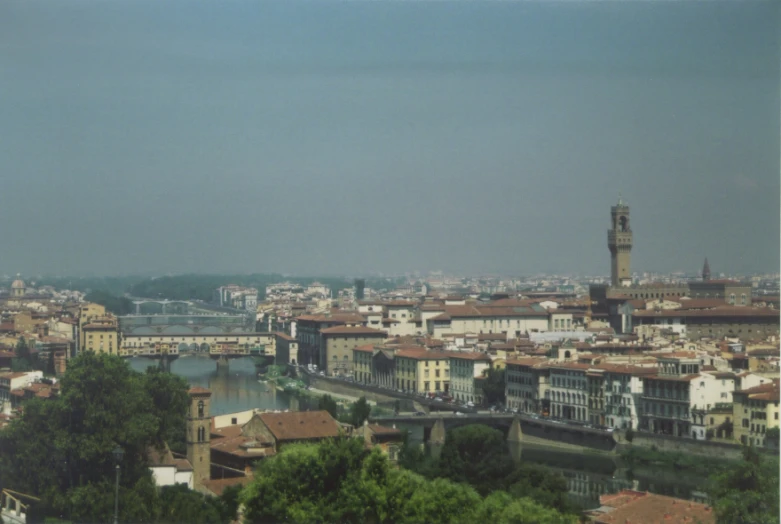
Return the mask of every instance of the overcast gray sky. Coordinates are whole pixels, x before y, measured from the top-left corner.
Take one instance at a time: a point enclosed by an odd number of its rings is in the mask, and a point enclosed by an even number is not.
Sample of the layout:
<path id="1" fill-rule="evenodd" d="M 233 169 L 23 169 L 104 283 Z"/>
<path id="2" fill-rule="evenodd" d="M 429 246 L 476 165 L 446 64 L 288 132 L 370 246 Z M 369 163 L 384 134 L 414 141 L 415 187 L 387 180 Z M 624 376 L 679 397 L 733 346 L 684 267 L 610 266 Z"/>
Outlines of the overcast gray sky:
<path id="1" fill-rule="evenodd" d="M 0 4 L 0 224 L 3 230 L 0 273 L 265 272 L 359 274 L 437 269 L 473 273 L 610 272 L 606 238 L 610 208 L 620 193 L 630 202 L 635 240 L 633 270 L 698 271 L 707 255 L 714 273 L 779 270 L 779 2 L 622 2 L 358 1 L 4 0 Z"/>

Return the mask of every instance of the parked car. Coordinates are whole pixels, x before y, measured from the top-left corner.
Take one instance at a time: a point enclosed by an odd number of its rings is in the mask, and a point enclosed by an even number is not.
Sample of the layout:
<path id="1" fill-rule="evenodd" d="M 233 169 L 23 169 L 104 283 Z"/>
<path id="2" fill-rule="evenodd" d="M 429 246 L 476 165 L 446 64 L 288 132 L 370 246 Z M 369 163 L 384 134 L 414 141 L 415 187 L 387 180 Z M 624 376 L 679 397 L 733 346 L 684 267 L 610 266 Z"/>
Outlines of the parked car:
<path id="1" fill-rule="evenodd" d="M 435 399 L 434 397 L 434 401 L 441 402 L 444 400 L 440 397 L 436 397 Z"/>
<path id="2" fill-rule="evenodd" d="M 414 416 L 426 416 L 426 413 L 422 411 L 416 411 L 414 414 Z"/>
<path id="3" fill-rule="evenodd" d="M 456 412 L 455 415 L 458 416 L 466 416 L 465 413 L 460 412 Z"/>
<path id="4" fill-rule="evenodd" d="M 474 403 L 471 401 L 470 401 L 466 403 L 466 406 L 471 408 L 474 407 Z"/>

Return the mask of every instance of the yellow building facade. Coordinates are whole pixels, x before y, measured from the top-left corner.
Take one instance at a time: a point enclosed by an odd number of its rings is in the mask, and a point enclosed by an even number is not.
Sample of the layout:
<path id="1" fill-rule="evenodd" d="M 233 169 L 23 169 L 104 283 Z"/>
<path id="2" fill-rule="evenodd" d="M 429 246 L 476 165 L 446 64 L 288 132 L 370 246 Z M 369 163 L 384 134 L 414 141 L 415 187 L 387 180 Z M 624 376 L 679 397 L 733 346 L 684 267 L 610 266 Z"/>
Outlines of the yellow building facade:
<path id="1" fill-rule="evenodd" d="M 448 393 L 450 385 L 450 378 L 449 353 L 422 349 L 401 349 L 396 351 L 394 357 L 395 363 L 396 387 L 405 391 L 432 393 L 440 392 Z"/>
<path id="2" fill-rule="evenodd" d="M 118 323 L 116 318 L 109 316 L 93 318 L 81 328 L 81 351 L 93 351 L 97 353 L 119 354 L 120 339 Z"/>
<path id="3" fill-rule="evenodd" d="M 775 380 L 771 383 L 733 392 L 733 431 L 735 439 L 741 443 L 756 446 L 766 446 L 766 433 L 769 428 L 779 428 L 779 381 Z"/>

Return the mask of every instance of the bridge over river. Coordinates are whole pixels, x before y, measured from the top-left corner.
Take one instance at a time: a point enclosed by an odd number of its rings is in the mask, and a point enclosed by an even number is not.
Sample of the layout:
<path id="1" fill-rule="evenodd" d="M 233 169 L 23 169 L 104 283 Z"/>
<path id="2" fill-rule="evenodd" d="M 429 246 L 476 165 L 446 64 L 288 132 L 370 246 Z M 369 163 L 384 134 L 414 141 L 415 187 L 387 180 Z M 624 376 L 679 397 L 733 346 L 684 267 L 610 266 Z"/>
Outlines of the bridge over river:
<path id="1" fill-rule="evenodd" d="M 610 431 L 563 423 L 551 420 L 535 418 L 523 415 L 502 413 L 439 413 L 426 415 L 402 414 L 394 416 L 383 416 L 369 417 L 371 422 L 386 425 L 396 424 L 423 427 L 425 441 L 435 443 L 443 443 L 447 429 L 471 424 L 483 424 L 503 430 L 507 435 L 507 440 L 522 442 L 524 435 L 605 451 L 613 451 L 617 443 L 617 435 Z"/>

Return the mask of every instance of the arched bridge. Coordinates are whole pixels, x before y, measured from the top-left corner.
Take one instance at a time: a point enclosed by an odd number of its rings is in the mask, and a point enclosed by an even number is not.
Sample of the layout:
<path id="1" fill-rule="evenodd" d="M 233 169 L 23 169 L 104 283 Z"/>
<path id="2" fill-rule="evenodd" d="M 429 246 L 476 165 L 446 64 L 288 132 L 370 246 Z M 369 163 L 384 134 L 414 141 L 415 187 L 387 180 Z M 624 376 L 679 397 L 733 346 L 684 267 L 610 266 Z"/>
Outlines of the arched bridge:
<path id="1" fill-rule="evenodd" d="M 454 414 L 442 412 L 430 415 L 413 415 L 405 414 L 394 416 L 382 416 L 370 417 L 370 421 L 383 425 L 398 424 L 423 426 L 425 441 L 444 442 L 444 434 L 447 429 L 472 424 L 482 424 L 508 431 L 508 440 L 522 441 L 524 435 L 607 451 L 611 451 L 615 448 L 616 442 L 614 434 L 609 431 L 544 419 L 534 418 L 522 415 L 501 413 L 488 413 Z M 516 419 L 519 427 L 514 429 Z"/>
<path id="2" fill-rule="evenodd" d="M 171 304 L 181 304 L 185 305 L 188 312 L 194 304 L 192 301 L 182 300 L 156 299 L 151 299 L 137 298 L 129 297 L 135 306 L 135 311 L 136 315 L 140 314 L 141 305 L 146 304 L 159 304 L 162 308 L 162 314 L 166 314 L 167 306 Z"/>

